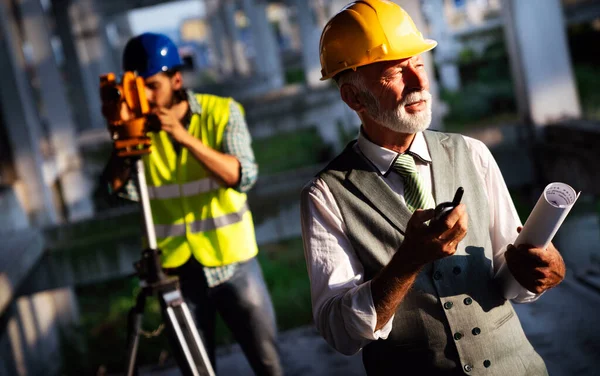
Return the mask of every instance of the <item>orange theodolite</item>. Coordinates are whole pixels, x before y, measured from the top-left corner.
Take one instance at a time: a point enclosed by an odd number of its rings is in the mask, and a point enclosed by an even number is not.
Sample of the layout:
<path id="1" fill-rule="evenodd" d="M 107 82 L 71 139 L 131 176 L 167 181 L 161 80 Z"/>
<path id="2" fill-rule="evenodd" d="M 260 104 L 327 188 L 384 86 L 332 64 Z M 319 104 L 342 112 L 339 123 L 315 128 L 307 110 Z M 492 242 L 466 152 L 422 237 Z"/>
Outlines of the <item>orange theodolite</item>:
<path id="1" fill-rule="evenodd" d="M 146 97 L 144 80 L 133 72 L 124 72 L 121 83 L 117 82 L 114 73 L 103 74 L 100 78 L 100 93 L 102 101 L 102 112 L 108 123 L 108 128 L 112 138 L 114 147 L 119 157 L 137 156 L 150 153 L 151 142 L 146 132 L 151 131 L 148 117 L 150 107 Z"/>

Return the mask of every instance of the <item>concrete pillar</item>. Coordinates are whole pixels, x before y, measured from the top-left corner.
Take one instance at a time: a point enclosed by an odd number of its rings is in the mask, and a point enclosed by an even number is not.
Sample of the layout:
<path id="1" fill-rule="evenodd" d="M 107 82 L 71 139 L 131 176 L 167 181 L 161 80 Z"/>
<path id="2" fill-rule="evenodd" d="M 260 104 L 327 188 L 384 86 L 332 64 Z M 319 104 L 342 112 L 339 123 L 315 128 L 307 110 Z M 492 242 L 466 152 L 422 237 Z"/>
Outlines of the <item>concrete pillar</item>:
<path id="1" fill-rule="evenodd" d="M 225 29 L 220 17 L 220 9 L 216 8 L 212 15 L 208 17 L 210 28 L 211 37 L 210 38 L 210 46 L 213 53 L 211 54 L 212 58 L 211 66 L 215 67 L 221 77 L 224 78 L 232 75 L 234 69 L 233 60 L 233 56 L 230 49 L 227 48 L 227 40 L 225 37 Z"/>
<path id="2" fill-rule="evenodd" d="M 74 126 L 69 104 L 65 94 L 64 85 L 54 58 L 44 11 L 39 0 L 17 0 L 21 13 L 24 33 L 26 39 L 30 45 L 33 59 L 33 64 L 39 84 L 39 92 L 47 125 L 50 143 L 55 160 L 57 177 L 60 183 L 61 194 L 67 213 L 67 219 L 72 220 L 85 218 L 93 215 L 93 207 L 90 197 L 90 187 L 82 171 L 82 163 L 77 146 Z"/>
<path id="3" fill-rule="evenodd" d="M 444 9 L 444 0 L 427 0 L 423 5 L 423 11 L 427 16 L 430 26 L 430 33 L 429 37 L 438 41 L 438 45 L 435 50 L 434 55 L 438 70 L 442 87 L 453 92 L 460 90 L 461 83 L 460 80 L 460 75 L 457 63 L 460 46 L 449 29 L 446 19 Z"/>
<path id="4" fill-rule="evenodd" d="M 320 81 L 321 71 L 319 45 L 320 36 L 323 28 L 326 22 L 320 17 L 323 12 L 316 7 L 322 4 L 311 1 L 301 0 L 288 0 L 296 9 L 297 20 L 300 32 L 302 51 L 302 58 L 306 84 L 310 87 L 320 87 L 328 85 L 330 83 L 325 81 Z"/>
<path id="5" fill-rule="evenodd" d="M 130 25 L 127 13 L 123 13 L 116 15 L 112 16 L 110 20 L 114 27 L 115 37 L 116 39 L 112 45 L 113 53 L 115 57 L 117 67 L 118 67 L 119 72 L 122 67 L 122 57 L 125 46 L 129 39 L 133 37 L 133 32 Z"/>
<path id="6" fill-rule="evenodd" d="M 430 92 L 432 96 L 433 109 L 432 118 L 430 129 L 442 129 L 442 118 L 444 114 L 441 102 L 439 98 L 439 91 L 434 72 L 434 66 L 431 52 L 427 52 L 422 55 L 423 56 L 425 68 L 428 74 L 430 86 Z M 423 34 L 425 38 L 429 37 L 427 24 L 425 22 L 421 7 L 421 4 L 419 0 L 395 0 L 394 2 L 400 5 L 411 17 L 417 27 Z"/>
<path id="7" fill-rule="evenodd" d="M 296 22 L 292 22 L 292 16 L 291 12 L 285 12 L 281 17 L 278 24 L 280 33 L 286 40 L 286 44 L 282 48 L 282 50 L 301 51 L 302 45 L 300 34 L 298 26 Z M 293 5 L 291 1 L 290 0 L 290 5 Z"/>
<path id="8" fill-rule="evenodd" d="M 72 7 L 71 0 L 53 0 L 52 5 L 53 16 L 55 21 L 56 32 L 59 36 L 63 52 L 65 65 L 64 69 L 67 79 L 68 95 L 73 106 L 73 111 L 77 125 L 78 130 L 84 130 L 96 127 L 100 127 L 101 115 L 100 109 L 101 107 L 98 94 L 98 79 L 93 77 L 86 64 L 80 58 L 77 46 L 73 37 L 71 21 L 68 10 Z"/>
<path id="9" fill-rule="evenodd" d="M 279 50 L 274 32 L 267 17 L 267 0 L 243 0 L 243 8 L 250 21 L 250 25 L 252 32 L 255 55 L 255 71 L 258 76 L 266 82 L 269 89 L 276 89 L 282 87 L 285 83 L 283 67 Z"/>
<path id="10" fill-rule="evenodd" d="M 74 25 L 73 31 L 81 53 L 85 52 L 90 69 L 98 81 L 99 76 L 107 72 L 115 72 L 119 71 L 121 66 L 120 60 L 115 57 L 112 51 L 105 22 L 104 17 L 100 12 L 97 5 L 98 0 L 77 0 L 71 10 L 71 19 Z"/>
<path id="11" fill-rule="evenodd" d="M 13 16 L 11 0 L 0 0 L 0 83 L 0 106 L 9 142 L 13 152 L 13 158 L 18 178 L 15 189 L 32 225 L 41 226 L 57 223 L 58 217 L 52 198 L 52 193 L 44 178 L 44 159 L 40 149 L 42 134 L 37 110 L 25 69 L 25 61 L 22 49 L 22 42 L 16 21 Z"/>
<path id="12" fill-rule="evenodd" d="M 224 27 L 224 48 L 228 50 L 227 54 L 232 57 L 233 65 L 233 70 L 236 75 L 244 77 L 250 75 L 250 65 L 247 57 L 245 53 L 245 47 L 241 39 L 235 20 L 235 15 L 237 10 L 235 1 L 230 0 L 226 0 L 221 3 L 220 14 Z"/>
<path id="13" fill-rule="evenodd" d="M 502 11 L 504 22 L 504 31 L 508 49 L 515 87 L 518 109 L 521 119 L 525 122 L 540 126 L 565 118 L 581 118 L 581 110 L 568 48 L 561 0 L 503 0 Z"/>
<path id="14" fill-rule="evenodd" d="M 100 75 L 109 72 L 120 72 L 120 66 L 112 55 L 107 36 L 106 29 L 101 16 L 95 9 L 94 0 L 53 0 L 54 15 L 57 29 L 63 48 L 67 70 L 72 87 L 74 101 L 81 110 L 77 117 L 82 123 L 78 124 L 80 129 L 101 128 L 105 127 L 105 121 L 101 114 L 101 105 L 98 88 Z"/>

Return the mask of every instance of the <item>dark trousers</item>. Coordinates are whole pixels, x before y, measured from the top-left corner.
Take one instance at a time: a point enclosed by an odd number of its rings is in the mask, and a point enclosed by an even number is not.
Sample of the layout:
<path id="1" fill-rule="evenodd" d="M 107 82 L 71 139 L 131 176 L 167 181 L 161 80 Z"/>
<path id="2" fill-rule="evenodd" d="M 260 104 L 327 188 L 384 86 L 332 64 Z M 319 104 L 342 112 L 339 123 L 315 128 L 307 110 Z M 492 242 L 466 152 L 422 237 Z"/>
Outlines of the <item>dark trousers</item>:
<path id="1" fill-rule="evenodd" d="M 260 266 L 256 258 L 240 264 L 231 278 L 222 284 L 209 288 L 201 265 L 192 257 L 187 263 L 180 267 L 168 270 L 168 274 L 179 276 L 182 294 L 194 319 L 212 363 L 216 372 L 215 353 L 215 333 L 216 313 L 218 312 L 243 350 L 253 370 L 256 375 L 283 375 L 276 339 L 277 330 L 273 306 L 266 286 Z M 180 361 L 182 355 L 175 352 L 175 357 Z M 171 335 L 170 342 L 175 340 Z"/>

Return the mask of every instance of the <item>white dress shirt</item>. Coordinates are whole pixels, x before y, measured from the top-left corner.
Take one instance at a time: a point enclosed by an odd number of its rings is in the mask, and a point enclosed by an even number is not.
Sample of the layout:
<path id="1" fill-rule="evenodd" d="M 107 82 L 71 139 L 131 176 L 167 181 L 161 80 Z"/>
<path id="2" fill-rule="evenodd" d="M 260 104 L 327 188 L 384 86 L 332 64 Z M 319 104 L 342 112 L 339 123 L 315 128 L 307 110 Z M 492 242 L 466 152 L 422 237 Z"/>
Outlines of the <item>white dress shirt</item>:
<path id="1" fill-rule="evenodd" d="M 311 285 L 311 295 L 314 321 L 320 332 L 330 345 L 342 353 L 349 355 L 354 354 L 371 341 L 379 339 L 386 339 L 392 328 L 393 317 L 379 330 L 375 331 L 377 317 L 371 293 L 370 281 L 364 282 L 364 270 L 346 234 L 347 229 L 334 197 L 325 182 L 319 178 L 315 178 L 306 186 L 302 196 L 301 209 L 302 232 L 306 262 Z M 521 223 L 497 164 L 485 144 L 477 140 L 464 136 L 465 140 L 488 200 L 490 220 L 490 233 L 493 255 L 492 266 L 496 274 L 505 262 L 504 253 L 506 246 L 516 239 L 518 227 Z M 372 143 L 360 133 L 354 148 L 369 160 L 381 174 L 382 178 L 403 201 L 404 191 L 402 178 L 396 173 L 388 173 L 398 153 Z M 415 158 L 416 166 L 425 186 L 431 191 L 432 184 L 431 159 L 423 134 L 418 132 L 409 150 L 420 158 Z M 513 301 L 522 303 L 536 300 L 540 296 L 523 289 Z M 506 267 L 496 278 L 515 280 Z"/>

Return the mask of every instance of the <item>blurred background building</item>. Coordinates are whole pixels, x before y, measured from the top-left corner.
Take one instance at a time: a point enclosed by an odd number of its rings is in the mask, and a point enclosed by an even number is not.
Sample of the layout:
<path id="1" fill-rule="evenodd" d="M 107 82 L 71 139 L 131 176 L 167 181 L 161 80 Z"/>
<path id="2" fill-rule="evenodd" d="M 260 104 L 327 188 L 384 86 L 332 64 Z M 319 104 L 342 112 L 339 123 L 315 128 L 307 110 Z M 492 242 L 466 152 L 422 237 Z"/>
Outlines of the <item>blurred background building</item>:
<path id="1" fill-rule="evenodd" d="M 319 36 L 326 21 L 349 1 L 343 0 L 0 0 L 0 289 L 0 375 L 102 374 L 122 372 L 125 333 L 124 320 L 137 286 L 132 264 L 141 255 L 138 206 L 108 196 L 98 178 L 112 148 L 100 110 L 98 79 L 103 72 L 120 72 L 121 53 L 128 39 L 144 31 L 162 32 L 176 41 L 185 64 L 184 79 L 187 86 L 198 91 L 233 97 L 244 105 L 262 175 L 249 198 L 254 212 L 262 262 L 282 330 L 311 325 L 310 300 L 300 238 L 299 193 L 302 186 L 358 133 L 359 118 L 343 104 L 333 83 L 320 81 Z M 598 193 L 600 184 L 593 170 L 600 160 L 596 146 L 600 140 L 600 59 L 595 51 L 600 41 L 600 0 L 396 0 L 439 46 L 425 57 L 435 102 L 432 128 L 461 133 L 483 140 L 497 158 L 523 222 L 546 183 L 561 180 L 584 193 L 555 240 L 569 266 L 571 283 L 587 291 L 580 310 L 599 308 L 600 238 Z M 156 364 L 165 359 L 166 341 L 152 338 L 141 355 L 143 364 Z M 552 363 L 551 375 L 590 375 L 594 372 L 562 373 L 572 365 L 585 362 L 576 357 Z M 152 306 L 148 326 L 158 323 L 158 306 Z M 221 344 L 234 342 L 221 327 Z M 554 334 L 541 330 L 537 334 L 542 341 Z M 597 341 L 590 356 L 600 355 Z"/>

